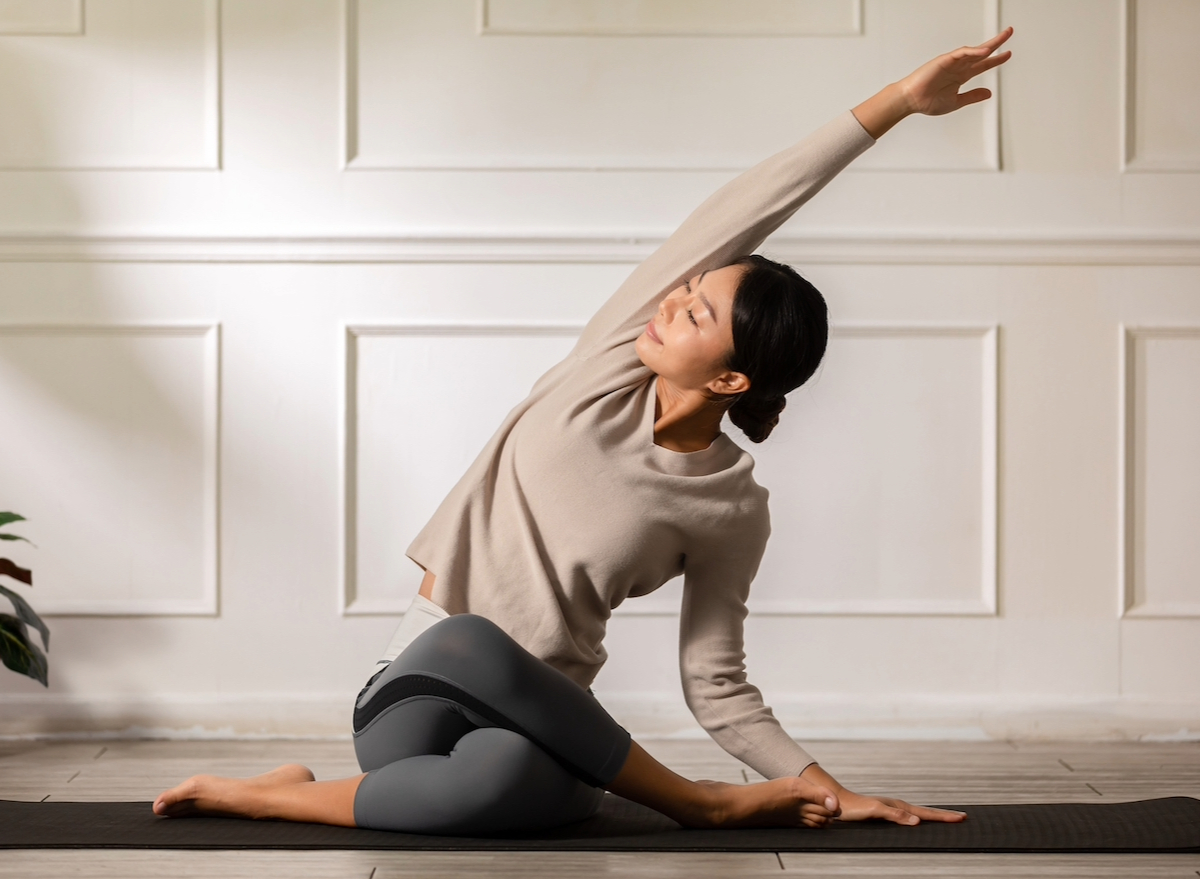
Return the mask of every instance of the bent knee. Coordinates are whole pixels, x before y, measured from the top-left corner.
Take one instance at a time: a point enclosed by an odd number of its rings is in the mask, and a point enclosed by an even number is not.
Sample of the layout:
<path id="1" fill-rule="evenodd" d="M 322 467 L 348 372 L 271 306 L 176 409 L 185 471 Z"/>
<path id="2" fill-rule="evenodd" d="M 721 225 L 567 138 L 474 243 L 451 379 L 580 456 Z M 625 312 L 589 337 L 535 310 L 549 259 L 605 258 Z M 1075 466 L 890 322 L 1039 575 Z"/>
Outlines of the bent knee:
<path id="1" fill-rule="evenodd" d="M 355 799 L 355 821 L 361 827 L 423 833 L 467 835 L 542 829 L 581 819 L 594 812 L 602 795 L 571 776 L 537 745 L 519 734 L 499 728 L 478 729 L 462 737 L 448 757 L 418 757 L 398 761 L 367 774 Z"/>
<path id="2" fill-rule="evenodd" d="M 471 614 L 458 614 L 443 619 L 418 636 L 401 657 L 407 654 L 412 658 L 420 657 L 421 661 L 438 660 L 485 662 L 490 665 L 502 661 L 507 657 L 524 653 L 523 649 L 505 632 L 493 622 L 482 616 Z"/>

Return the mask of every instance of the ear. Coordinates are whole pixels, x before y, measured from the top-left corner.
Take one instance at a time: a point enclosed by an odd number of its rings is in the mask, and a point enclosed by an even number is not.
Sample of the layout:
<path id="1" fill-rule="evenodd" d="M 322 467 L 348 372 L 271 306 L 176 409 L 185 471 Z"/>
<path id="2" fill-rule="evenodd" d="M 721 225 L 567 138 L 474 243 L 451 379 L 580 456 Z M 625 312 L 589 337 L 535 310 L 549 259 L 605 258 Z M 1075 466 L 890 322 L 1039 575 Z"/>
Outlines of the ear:
<path id="1" fill-rule="evenodd" d="M 751 383 L 749 379 L 745 374 L 734 371 L 725 371 L 707 383 L 706 388 L 715 395 L 726 395 L 741 394 L 749 390 Z"/>

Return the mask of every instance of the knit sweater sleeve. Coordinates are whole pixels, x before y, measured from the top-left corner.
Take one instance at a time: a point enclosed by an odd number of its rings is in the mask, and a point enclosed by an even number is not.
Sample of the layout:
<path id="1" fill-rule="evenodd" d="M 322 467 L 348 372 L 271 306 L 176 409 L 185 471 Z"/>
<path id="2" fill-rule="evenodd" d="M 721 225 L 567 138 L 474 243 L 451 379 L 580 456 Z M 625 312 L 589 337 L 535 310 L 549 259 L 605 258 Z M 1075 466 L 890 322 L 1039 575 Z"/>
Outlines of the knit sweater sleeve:
<path id="1" fill-rule="evenodd" d="M 637 268 L 588 323 L 575 350 L 581 358 L 635 340 L 653 316 L 661 300 L 685 279 L 705 270 L 719 268 L 755 251 L 770 235 L 849 164 L 875 142 L 849 110 L 793 146 L 769 158 L 735 178 L 702 203 L 660 247 Z"/>
<path id="2" fill-rule="evenodd" d="M 746 600 L 770 531 L 764 504 L 762 515 L 748 518 L 749 526 L 719 548 L 686 560 L 680 630 L 680 668 L 684 698 L 697 721 L 723 749 L 769 779 L 797 775 L 815 760 L 784 731 L 769 707 L 765 705 L 760 691 L 747 680 L 742 626 L 747 615 Z"/>

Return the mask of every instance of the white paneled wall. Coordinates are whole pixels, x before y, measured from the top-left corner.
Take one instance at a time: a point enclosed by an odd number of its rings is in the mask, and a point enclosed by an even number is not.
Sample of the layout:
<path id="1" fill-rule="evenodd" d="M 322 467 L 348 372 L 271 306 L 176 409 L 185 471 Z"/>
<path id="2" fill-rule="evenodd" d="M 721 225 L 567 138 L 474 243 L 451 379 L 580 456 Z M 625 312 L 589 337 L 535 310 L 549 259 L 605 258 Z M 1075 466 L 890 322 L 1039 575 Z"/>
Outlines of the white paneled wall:
<path id="1" fill-rule="evenodd" d="M 762 484 L 796 487 L 775 493 L 772 504 L 772 530 L 789 538 L 772 542 L 764 559 L 753 610 L 781 614 L 993 614 L 996 608 L 996 329 L 895 325 L 836 327 L 818 380 L 794 396 L 786 422 L 755 452 Z"/>
<path id="2" fill-rule="evenodd" d="M 0 111 L 8 121 L 0 144 L 0 169 L 219 168 L 219 67 L 218 0 L 180 0 L 168 4 L 149 0 L 87 0 L 86 29 L 82 4 L 28 2 L 4 5 L 26 13 L 0 31 L 24 36 L 5 36 L 0 62 Z"/>
<path id="3" fill-rule="evenodd" d="M 1124 594 L 1126 615 L 1157 617 L 1200 617 L 1200 575 L 1193 569 L 1200 530 L 1200 382 L 1200 327 L 1189 329 L 1140 328 L 1127 331 L 1125 367 L 1125 496 L 1123 549 L 1128 553 Z"/>
<path id="4" fill-rule="evenodd" d="M 539 4 L 500 3 L 510 24 L 497 34 L 485 26 L 481 37 L 476 24 L 478 0 L 347 0 L 346 157 L 350 169 L 451 168 L 478 169 L 688 169 L 745 167 L 798 137 L 949 45 L 981 40 L 997 30 L 995 0 L 875 0 L 866 4 L 873 26 L 849 41 L 845 33 L 806 39 L 804 52 L 796 52 L 797 38 L 782 38 L 796 29 L 780 21 L 767 37 L 735 39 L 676 35 L 672 38 L 587 39 L 590 3 L 549 4 L 580 18 L 576 32 Z M 972 107 L 934 127 L 918 121 L 863 159 L 865 168 L 984 169 L 997 167 L 995 104 Z M 646 34 L 659 35 L 664 21 L 722 26 L 688 4 L 631 4 L 624 28 L 636 28 L 638 16 L 655 13 Z M 719 2 L 699 7 L 746 21 L 739 3 Z M 557 36 L 530 36 L 515 23 L 544 20 Z M 840 4 L 851 35 L 857 3 Z M 825 73 L 836 64 L 842 74 L 830 81 Z"/>
<path id="5" fill-rule="evenodd" d="M 1200 140 L 1193 0 L 612 0 L 42 0 L 0 3 L 0 510 L 22 512 L 30 544 L 3 543 L 3 554 L 36 573 L 30 599 L 52 625 L 51 689 L 0 673 L 0 734 L 147 729 L 186 734 L 347 734 L 351 701 L 420 580 L 404 549 L 506 412 L 569 347 L 586 319 L 688 211 L 738 169 L 784 146 L 936 52 L 1015 24 L 1014 61 L 989 83 L 1000 99 L 945 119 L 911 119 L 820 195 L 765 248 L 796 265 L 827 294 L 835 326 L 828 357 L 814 382 L 793 395 L 778 432 L 751 450 L 771 499 L 774 533 L 751 597 L 747 647 L 751 676 L 797 735 L 1198 737 L 1200 727 Z M 697 733 L 679 694 L 676 650 L 678 583 L 617 610 L 597 693 L 634 732 Z"/>
<path id="6" fill-rule="evenodd" d="M 1191 48 L 1194 35 L 1200 31 L 1200 5 L 1188 0 L 1125 0 L 1124 92 L 1126 104 L 1124 140 L 1126 169 L 1136 171 L 1200 171 L 1200 97 L 1193 88 L 1180 88 L 1181 84 L 1200 82 L 1200 58 Z"/>
<path id="7" fill-rule="evenodd" d="M 578 334 L 577 328 L 536 325 L 462 324 L 351 327 L 347 329 L 347 388 L 345 460 L 346 495 L 345 540 L 346 574 L 345 591 L 346 613 L 402 613 L 421 584 L 423 572 L 404 555 L 407 544 L 395 535 L 416 535 L 510 410 L 521 401 L 548 366 L 567 356 Z M 447 405 L 447 387 L 454 388 L 453 405 Z"/>
<path id="8" fill-rule="evenodd" d="M 76 325 L 0 325 L 0 409 L 18 429 L 7 432 L 4 495 L 39 525 L 40 541 L 64 549 L 39 560 L 38 607 L 50 613 L 113 614 L 216 614 L 217 606 L 218 327 Z"/>
<path id="9" fill-rule="evenodd" d="M 862 33 L 862 0 L 751 0 L 737 4 L 681 0 L 510 0 L 479 0 L 479 29 L 484 34 L 656 36 L 710 36 L 725 37 L 743 35 L 770 36 L 858 35 Z"/>

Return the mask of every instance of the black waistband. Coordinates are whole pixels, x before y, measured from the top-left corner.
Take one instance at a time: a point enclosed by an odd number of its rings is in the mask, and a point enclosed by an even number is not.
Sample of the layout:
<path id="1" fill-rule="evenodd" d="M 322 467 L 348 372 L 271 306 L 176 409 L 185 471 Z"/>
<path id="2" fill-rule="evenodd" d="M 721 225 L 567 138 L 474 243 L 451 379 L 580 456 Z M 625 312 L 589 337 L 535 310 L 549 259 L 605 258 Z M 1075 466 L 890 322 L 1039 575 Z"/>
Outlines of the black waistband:
<path id="1" fill-rule="evenodd" d="M 479 699 L 457 686 L 442 679 L 417 673 L 400 675 L 384 684 L 364 705 L 355 708 L 353 716 L 353 728 L 356 735 L 360 732 L 385 710 L 406 699 L 423 696 L 429 696 L 448 699 L 481 716 L 496 726 L 519 734 L 530 740 L 557 761 L 571 774 L 593 787 L 599 787 L 603 784 L 589 773 L 556 753 L 531 733 Z"/>

